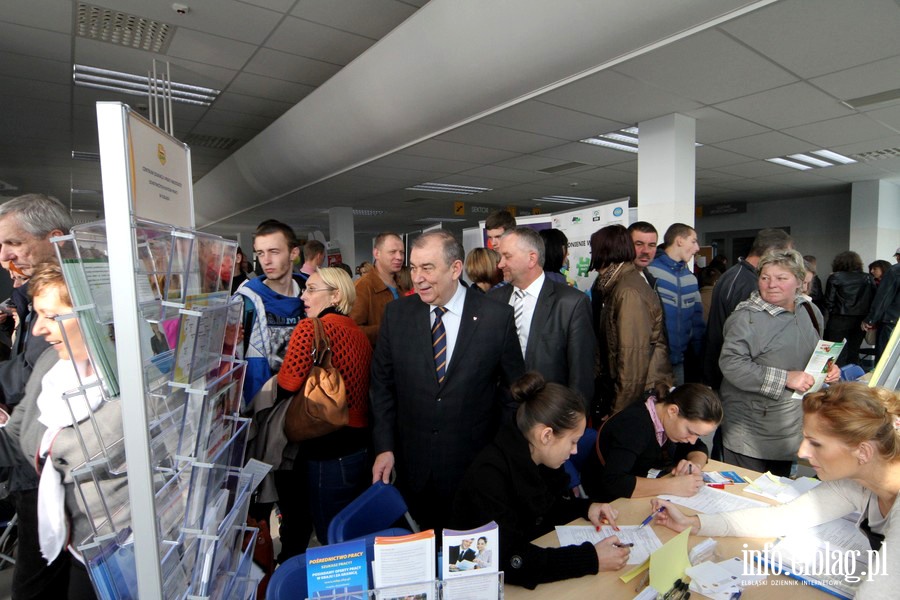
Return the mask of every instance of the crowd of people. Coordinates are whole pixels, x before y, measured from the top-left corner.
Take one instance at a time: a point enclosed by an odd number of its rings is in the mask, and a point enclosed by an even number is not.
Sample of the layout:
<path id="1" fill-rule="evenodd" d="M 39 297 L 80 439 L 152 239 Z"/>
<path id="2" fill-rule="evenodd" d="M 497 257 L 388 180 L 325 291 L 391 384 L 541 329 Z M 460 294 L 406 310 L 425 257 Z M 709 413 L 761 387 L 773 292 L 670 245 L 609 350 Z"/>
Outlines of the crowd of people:
<path id="1" fill-rule="evenodd" d="M 894 539 L 890 527 L 900 485 L 900 397 L 893 392 L 838 382 L 841 366 L 858 361 L 863 339 L 874 339 L 876 357 L 883 352 L 900 313 L 900 266 L 876 260 L 865 274 L 861 258 L 851 250 L 837 255 L 824 285 L 816 286 L 815 259 L 795 251 L 790 235 L 779 229 L 760 230 L 747 256 L 730 266 L 721 254 L 697 272 L 690 265 L 699 248 L 695 228 L 678 222 L 661 238 L 650 222 L 605 226 L 591 235 L 591 270 L 597 273 L 588 294 L 573 287 L 566 277 L 568 240 L 562 232 L 519 227 L 507 211 L 487 217 L 485 246 L 468 252 L 447 230 L 425 232 L 412 240 L 408 255 L 402 236 L 387 231 L 375 237 L 372 262 L 359 265 L 356 280 L 346 265 L 325 266 L 326 247 L 313 239 L 302 245 L 289 225 L 273 219 L 259 224 L 252 241 L 257 273 L 240 248 L 232 268 L 232 292 L 244 307 L 238 355 L 248 363 L 241 408 L 258 433 L 250 453 L 274 466 L 249 511 L 257 521 L 268 520 L 276 503 L 280 514 L 281 562 L 305 551 L 312 536 L 326 545 L 330 520 L 376 480 L 395 484 L 421 528 L 470 529 L 495 520 L 500 527 L 499 548 L 487 548 L 486 537 L 457 550 L 455 569 L 480 568 L 495 561 L 510 583 L 525 586 L 624 567 L 630 552 L 614 535 L 596 544 L 551 549 L 536 547 L 531 540 L 577 517 L 615 526 L 614 499 L 696 494 L 702 485 L 702 471 L 711 457 L 754 470 L 789 475 L 799 451 L 827 484 L 781 509 L 693 518 L 654 498 L 661 525 L 713 535 L 777 534 L 798 523 L 809 525 L 855 510 L 863 512 L 860 528 L 877 544 Z M 84 411 L 62 414 L 59 398 L 72 378 L 95 378 L 75 320 L 55 319 L 73 308 L 49 239 L 68 232 L 72 222 L 63 206 L 47 196 L 27 195 L 0 205 L 0 260 L 19 284 L 0 323 L 8 329 L 10 357 L 0 363 L 0 401 L 11 416 L 0 432 L 0 461 L 20 521 L 14 597 L 92 597 L 82 559 L 73 545 L 84 535 L 90 509 L 77 500 L 70 471 L 78 465 L 74 440 L 89 411 L 102 412 L 100 423 L 121 427 L 116 410 L 86 397 Z M 317 330 L 327 335 L 332 363 L 343 379 L 349 408 L 347 424 L 302 441 L 290 441 L 285 432 L 285 408 L 296 402 L 313 366 Z M 848 343 L 825 377 L 831 387 L 792 401 L 814 385 L 804 366 L 820 338 Z M 562 468 L 588 427 L 597 431 L 582 467 L 583 498 L 573 490 Z M 102 482 L 112 495 L 124 493 L 124 478 Z M 865 588 L 879 598 L 885 584 L 879 580 Z M 711 448 L 699 440 L 716 432 Z"/>

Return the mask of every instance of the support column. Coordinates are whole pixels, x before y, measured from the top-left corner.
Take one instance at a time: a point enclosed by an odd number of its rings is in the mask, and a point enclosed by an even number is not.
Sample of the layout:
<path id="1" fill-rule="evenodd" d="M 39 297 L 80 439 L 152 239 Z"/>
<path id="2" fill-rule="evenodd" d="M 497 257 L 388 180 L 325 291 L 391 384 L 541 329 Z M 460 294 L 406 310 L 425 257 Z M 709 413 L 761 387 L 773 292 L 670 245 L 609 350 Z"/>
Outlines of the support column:
<path id="1" fill-rule="evenodd" d="M 355 245 L 355 235 L 353 209 L 349 207 L 333 207 L 329 209 L 329 240 L 333 243 L 338 243 L 343 257 L 343 262 L 351 266 L 352 270 L 357 263 Z"/>
<path id="2" fill-rule="evenodd" d="M 900 245 L 900 187 L 887 181 L 873 180 L 853 183 L 851 195 L 850 249 L 858 253 L 863 260 L 864 268 L 871 262 L 878 259 L 883 259 L 893 264 L 894 260 L 893 254 Z"/>
<path id="3" fill-rule="evenodd" d="M 672 114 L 639 123 L 638 184 L 638 219 L 652 223 L 659 230 L 660 244 L 667 228 L 672 224 L 678 222 L 693 226 L 695 221 L 695 119 L 678 114 Z"/>

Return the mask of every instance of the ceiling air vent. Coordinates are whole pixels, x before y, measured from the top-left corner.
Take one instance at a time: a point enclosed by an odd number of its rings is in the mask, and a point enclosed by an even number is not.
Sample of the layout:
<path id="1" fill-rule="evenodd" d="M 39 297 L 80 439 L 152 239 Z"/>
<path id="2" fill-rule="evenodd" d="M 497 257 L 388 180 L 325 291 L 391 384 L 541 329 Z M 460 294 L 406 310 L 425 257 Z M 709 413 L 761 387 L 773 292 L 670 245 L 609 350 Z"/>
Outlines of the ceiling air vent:
<path id="1" fill-rule="evenodd" d="M 556 166 L 550 167 L 543 169 L 539 169 L 538 172 L 550 174 L 558 173 L 564 171 L 570 170 L 575 168 L 587 166 L 585 163 L 575 162 L 568 162 Z"/>
<path id="2" fill-rule="evenodd" d="M 200 147 L 223 150 L 232 150 L 241 144 L 241 140 L 237 138 L 232 138 L 195 134 L 188 134 L 184 140 L 184 142 L 193 147 Z"/>
<path id="3" fill-rule="evenodd" d="M 110 9 L 79 2 L 76 11 L 75 31 L 77 36 L 157 53 L 165 53 L 175 29 L 172 25 L 147 18 Z"/>
<path id="4" fill-rule="evenodd" d="M 862 162 L 868 162 L 883 159 L 900 157 L 900 148 L 895 147 L 893 148 L 889 148 L 878 150 L 864 152 L 852 155 L 853 157 Z"/>

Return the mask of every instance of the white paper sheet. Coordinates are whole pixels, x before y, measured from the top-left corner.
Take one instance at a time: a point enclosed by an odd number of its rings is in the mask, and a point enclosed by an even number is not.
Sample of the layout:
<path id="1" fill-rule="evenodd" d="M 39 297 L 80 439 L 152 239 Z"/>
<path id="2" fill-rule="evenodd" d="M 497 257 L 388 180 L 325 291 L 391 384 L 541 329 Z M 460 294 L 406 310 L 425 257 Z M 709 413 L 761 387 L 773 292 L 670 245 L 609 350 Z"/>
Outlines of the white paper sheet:
<path id="1" fill-rule="evenodd" d="M 560 542 L 560 546 L 577 545 L 587 542 L 594 544 L 614 535 L 618 537 L 621 543 L 634 543 L 627 564 L 634 565 L 640 564 L 647 560 L 652 552 L 661 547 L 662 543 L 650 527 L 640 528 L 636 526 L 620 526 L 620 530 L 616 531 L 610 526 L 602 526 L 599 533 L 594 526 L 557 526 L 556 531 Z"/>
<path id="2" fill-rule="evenodd" d="M 705 514 L 712 514 L 748 508 L 768 506 L 767 503 L 743 497 L 706 486 L 702 486 L 697 494 L 691 497 L 684 497 L 668 495 L 661 495 L 660 498 Z"/>

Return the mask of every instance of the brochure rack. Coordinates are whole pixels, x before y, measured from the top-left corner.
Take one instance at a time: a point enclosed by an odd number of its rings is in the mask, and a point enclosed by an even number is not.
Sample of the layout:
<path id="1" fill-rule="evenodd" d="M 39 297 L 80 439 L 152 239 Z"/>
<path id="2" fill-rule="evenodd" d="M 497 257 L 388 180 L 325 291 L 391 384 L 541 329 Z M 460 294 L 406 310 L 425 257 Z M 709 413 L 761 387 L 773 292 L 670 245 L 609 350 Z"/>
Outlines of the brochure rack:
<path id="1" fill-rule="evenodd" d="M 504 573 L 501 571 L 472 576 L 464 579 L 446 580 L 436 580 L 355 591 L 349 590 L 341 590 L 331 594 L 318 594 L 313 598 L 308 598 L 305 600 L 344 600 L 351 598 L 366 600 L 382 600 L 402 598 L 414 598 L 422 600 L 504 600 Z"/>
<path id="2" fill-rule="evenodd" d="M 74 312 L 59 319 L 77 318 L 96 378 L 80 378 L 81 387 L 64 395 L 69 404 L 85 403 L 88 392 L 103 398 L 78 432 L 85 463 L 72 473 L 93 533 L 72 543 L 82 554 L 99 596 L 104 599 L 138 598 L 137 523 L 132 514 L 134 491 L 129 494 L 123 413 L 129 403 L 143 404 L 152 487 L 156 546 L 161 588 L 158 597 L 169 599 L 246 598 L 255 596 L 256 582 L 249 573 L 257 531 L 245 526 L 252 489 L 250 475 L 242 472 L 250 422 L 238 415 L 246 363 L 233 358 L 244 304 L 231 300 L 229 291 L 236 242 L 164 224 L 133 218 L 129 227 L 136 258 L 132 268 L 136 296 L 137 336 L 120 336 L 113 309 L 114 283 L 110 265 L 113 245 L 107 240 L 107 222 L 98 222 L 75 227 L 70 235 L 53 239 L 72 301 Z M 119 352 L 124 347 L 139 348 L 140 373 L 125 375 L 120 367 Z M 125 394 L 123 376 L 141 380 L 143 394 Z"/>

